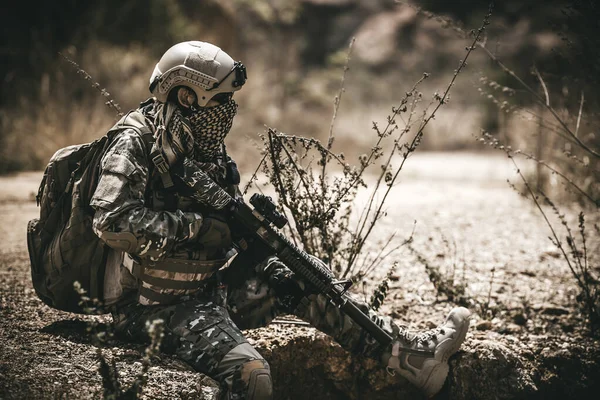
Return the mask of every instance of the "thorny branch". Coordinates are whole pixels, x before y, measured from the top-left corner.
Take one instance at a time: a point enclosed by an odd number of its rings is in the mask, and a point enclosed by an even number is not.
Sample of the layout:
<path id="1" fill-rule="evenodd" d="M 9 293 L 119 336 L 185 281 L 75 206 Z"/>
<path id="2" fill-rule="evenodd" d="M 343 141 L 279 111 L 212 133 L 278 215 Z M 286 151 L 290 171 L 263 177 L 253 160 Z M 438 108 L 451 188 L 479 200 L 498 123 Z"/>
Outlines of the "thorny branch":
<path id="1" fill-rule="evenodd" d="M 446 103 L 450 91 L 459 74 L 466 65 L 469 57 L 482 36 L 487 25 L 489 25 L 494 3 L 491 1 L 488 13 L 484 18 L 482 25 L 478 30 L 471 45 L 466 48 L 467 52 L 464 59 L 460 63 L 458 68 L 456 69 L 450 82 L 446 88 L 442 96 L 436 95 L 438 102 L 436 106 L 429 116 L 425 116 L 418 131 L 413 138 L 410 144 L 406 146 L 400 165 L 396 170 L 384 193 L 382 200 L 379 203 L 372 220 L 367 229 L 366 233 L 361 237 L 357 247 L 356 255 L 350 261 L 346 269 L 344 276 L 351 269 L 356 257 L 362 250 L 367 238 L 371 233 L 374 227 L 376 222 L 381 216 L 384 204 L 406 161 L 411 153 L 414 152 L 420 143 L 425 128 L 431 120 L 435 118 L 436 113 L 442 105 Z M 363 224 L 359 232 L 359 237 L 366 224 Z"/>
<path id="2" fill-rule="evenodd" d="M 600 207 L 600 199 L 595 199 L 570 178 L 562 172 L 545 161 L 539 159 L 533 155 L 521 150 L 513 150 L 511 146 L 503 146 L 498 139 L 486 132 L 483 132 L 479 139 L 482 143 L 487 144 L 496 149 L 502 150 L 509 156 L 513 157 L 518 156 L 522 156 L 543 166 L 555 174 L 559 176 L 568 184 L 597 207 Z"/>
<path id="3" fill-rule="evenodd" d="M 394 246 L 395 234 L 383 241 L 383 246 L 377 254 L 369 255 L 364 252 L 366 244 L 375 226 L 385 214 L 384 205 L 406 161 L 419 145 L 427 126 L 435 117 L 440 107 L 448 102 L 449 94 L 459 74 L 465 67 L 470 54 L 481 39 L 491 16 L 493 2 L 482 24 L 473 34 L 473 40 L 446 88 L 441 94 L 436 93 L 422 115 L 417 117 L 416 109 L 423 96 L 416 88 L 429 76 L 425 73 L 403 97 L 387 118 L 387 124 L 381 128 L 375 122 L 372 127 L 378 136 L 369 153 L 359 157 L 360 165 L 352 168 L 345 160 L 343 154 L 335 154 L 332 150 L 334 139 L 334 125 L 344 87 L 344 82 L 350 56 L 350 47 L 340 86 L 340 91 L 334 102 L 334 110 L 327 143 L 323 146 L 318 140 L 279 133 L 269 128 L 263 139 L 269 164 L 263 164 L 268 178 L 278 194 L 283 211 L 291 214 L 296 230 L 292 232 L 292 238 L 301 243 L 306 251 L 322 259 L 337 273 L 345 277 L 350 273 L 353 277 L 362 276 L 380 265 L 384 259 L 405 244 L 410 242 L 412 237 L 398 245 Z M 370 194 L 367 207 L 360 216 L 355 229 L 349 229 L 353 201 L 360 187 L 365 186 L 364 177 L 365 170 L 385 155 L 384 161 L 374 187 Z M 329 181 L 327 168 L 330 161 L 342 166 L 342 174 Z M 384 150 L 384 143 L 396 132 L 390 151 Z M 404 136 L 412 131 L 416 131 L 409 143 L 402 143 Z M 398 168 L 391 168 L 394 157 L 402 157 Z M 315 172 L 311 166 L 316 157 L 320 171 Z M 402 120 L 404 126 L 400 127 L 396 119 Z M 409 113 L 408 118 L 403 118 L 402 113 Z M 316 155 L 309 159 L 309 153 Z M 382 191 L 384 184 L 388 187 Z"/>
<path id="4" fill-rule="evenodd" d="M 598 300 L 599 292 L 590 284 L 587 260 L 587 249 L 582 253 L 578 250 L 565 216 L 561 214 L 556 206 L 543 191 L 538 190 L 540 194 L 558 217 L 567 232 L 567 243 L 572 251 L 574 262 L 572 262 L 559 237 L 553 225 L 549 220 L 538 199 L 539 198 L 531 187 L 527 179 L 525 178 L 511 153 L 504 149 L 505 152 L 513 164 L 519 176 L 536 207 L 539 210 L 551 233 L 550 239 L 554 245 L 558 248 L 584 296 L 584 302 L 590 321 L 590 326 L 593 334 L 594 333 L 599 316 L 596 304 Z M 583 245 L 586 249 L 584 226 L 584 220 L 583 213 L 579 214 L 579 225 L 581 234 L 583 238 Z M 581 259 L 584 258 L 583 265 Z"/>
<path id="5" fill-rule="evenodd" d="M 116 111 L 116 115 L 120 118 L 124 115 L 118 103 L 115 102 L 112 98 L 110 93 L 104 88 L 102 88 L 98 82 L 94 82 L 92 76 L 83 69 L 74 61 L 67 56 L 60 52 L 59 55 L 75 68 L 78 74 L 82 75 L 84 79 L 92 83 L 92 87 L 100 92 L 101 95 L 108 100 L 104 103 L 109 107 Z"/>
<path id="6" fill-rule="evenodd" d="M 490 50 L 486 48 L 484 44 L 478 43 L 477 44 L 488 56 L 492 61 L 498 65 L 501 69 L 512 77 L 552 114 L 552 115 L 564 130 L 568 136 L 570 140 L 576 143 L 584 150 L 595 157 L 600 159 L 600 153 L 591 148 L 586 144 L 571 130 L 553 107 L 538 93 L 526 83 L 515 73 L 498 59 Z"/>

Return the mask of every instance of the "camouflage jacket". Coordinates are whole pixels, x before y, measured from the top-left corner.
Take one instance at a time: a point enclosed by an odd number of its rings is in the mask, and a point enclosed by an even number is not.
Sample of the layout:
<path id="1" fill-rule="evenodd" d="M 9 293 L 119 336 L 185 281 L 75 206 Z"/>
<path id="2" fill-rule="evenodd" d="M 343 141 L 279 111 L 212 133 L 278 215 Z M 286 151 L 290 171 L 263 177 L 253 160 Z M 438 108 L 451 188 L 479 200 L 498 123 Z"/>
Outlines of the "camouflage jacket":
<path id="1" fill-rule="evenodd" d="M 117 301 L 129 289 L 135 289 L 146 284 L 135 271 L 135 266 L 146 265 L 147 273 L 153 273 L 151 265 L 157 268 L 172 259 L 181 264 L 193 260 L 221 261 L 229 249 L 224 249 L 218 254 L 207 254 L 195 244 L 195 239 L 202 225 L 204 209 L 189 198 L 178 194 L 176 190 L 165 190 L 150 158 L 147 145 L 139 134 L 130 128 L 120 133 L 102 159 L 100 177 L 90 205 L 96 210 L 92 227 L 97 235 L 116 251 L 109 255 L 105 277 L 105 301 L 109 303 Z M 225 163 L 230 160 L 224 152 L 212 166 L 210 176 L 233 195 L 239 194 L 236 185 L 227 183 Z M 201 284 L 191 288 L 189 284 L 184 288 L 166 291 L 177 296 L 201 289 Z M 197 275 L 190 280 L 200 281 L 212 274 Z M 203 163 L 194 163 L 194 167 L 201 168 Z M 161 279 L 166 273 L 161 271 Z"/>

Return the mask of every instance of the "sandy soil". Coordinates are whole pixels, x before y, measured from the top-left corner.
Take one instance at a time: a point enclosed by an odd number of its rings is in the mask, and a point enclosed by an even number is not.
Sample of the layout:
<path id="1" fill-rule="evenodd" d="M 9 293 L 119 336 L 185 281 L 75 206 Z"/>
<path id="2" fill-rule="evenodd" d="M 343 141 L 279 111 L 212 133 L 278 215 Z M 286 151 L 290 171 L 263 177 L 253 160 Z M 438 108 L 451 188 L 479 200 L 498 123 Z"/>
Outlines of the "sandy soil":
<path id="1" fill-rule="evenodd" d="M 505 184 L 505 179 L 513 175 L 505 159 L 496 155 L 483 155 L 434 153 L 414 156 L 409 162 L 401 183 L 395 188 L 388 207 L 388 216 L 381 224 L 377 233 L 382 239 L 396 229 L 400 238 L 407 238 L 417 220 L 413 246 L 446 276 L 454 276 L 455 282 L 466 285 L 465 301 L 474 313 L 469 338 L 511 336 L 519 338 L 544 335 L 566 342 L 585 340 L 584 322 L 576 307 L 577 289 L 568 269 L 547 238 L 550 233 L 537 211 Z M 0 399 L 43 398 L 101 398 L 101 382 L 97 370 L 96 348 L 90 344 L 85 321 L 92 317 L 75 316 L 49 309 L 37 299 L 29 281 L 29 266 L 25 238 L 26 222 L 38 214 L 34 199 L 41 173 L 26 173 L 0 178 L 0 346 Z M 437 295 L 424 267 L 407 248 L 395 257 L 399 263 L 388 298 L 381 311 L 416 329 L 427 328 L 437 325 L 454 305 Z M 149 374 L 149 383 L 144 396 L 152 399 L 193 398 L 202 392 L 207 399 L 215 395 L 214 385 L 174 358 L 162 357 L 155 359 Z M 115 359 L 125 386 L 140 369 L 140 346 L 118 343 L 114 348 L 104 350 L 107 355 Z M 376 281 L 388 271 L 381 269 L 364 283 L 365 293 L 369 293 Z M 358 287 L 358 297 L 365 296 Z M 573 208 L 568 215 L 576 215 Z"/>

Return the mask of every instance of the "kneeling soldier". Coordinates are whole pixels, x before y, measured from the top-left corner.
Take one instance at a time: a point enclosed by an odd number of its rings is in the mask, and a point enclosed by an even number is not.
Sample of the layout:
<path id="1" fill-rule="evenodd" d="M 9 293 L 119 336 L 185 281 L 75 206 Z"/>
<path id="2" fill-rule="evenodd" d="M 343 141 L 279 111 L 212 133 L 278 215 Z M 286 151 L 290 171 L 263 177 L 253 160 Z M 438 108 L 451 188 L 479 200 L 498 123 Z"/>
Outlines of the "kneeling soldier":
<path id="1" fill-rule="evenodd" d="M 469 325 L 469 312 L 463 308 L 453 309 L 442 326 L 425 332 L 414 334 L 392 323 L 391 319 L 378 316 L 364 304 L 354 301 L 359 307 L 393 337 L 392 343 L 386 347 L 373 340 L 358 324 L 332 304 L 321 294 L 313 292 L 285 265 L 274 256 L 256 264 L 251 256 L 252 249 L 238 255 L 232 249 L 232 234 L 224 216 L 198 204 L 171 179 L 171 174 L 188 173 L 190 169 L 177 169 L 183 160 L 207 174 L 234 198 L 241 198 L 238 188 L 239 178 L 235 164 L 227 154 L 223 142 L 231 127 L 238 106 L 231 96 L 246 82 L 246 68 L 215 45 L 193 41 L 178 44 L 169 49 L 158 62 L 150 80 L 150 90 L 154 97 L 144 102 L 138 111 L 154 134 L 150 142 L 133 129 L 123 130 L 103 157 L 100 178 L 91 203 L 95 210 L 94 229 L 98 236 L 112 248 L 106 268 L 104 295 L 107 304 L 112 306 L 117 331 L 131 340 L 145 338 L 145 322 L 163 318 L 165 322 L 165 336 L 162 349 L 179 357 L 195 369 L 217 380 L 226 399 L 272 399 L 272 384 L 269 365 L 248 342 L 240 330 L 264 326 L 281 314 L 294 314 L 335 339 L 347 351 L 379 360 L 391 371 L 396 371 L 431 396 L 440 390 L 448 373 L 447 359 L 457 351 L 464 339 Z"/>

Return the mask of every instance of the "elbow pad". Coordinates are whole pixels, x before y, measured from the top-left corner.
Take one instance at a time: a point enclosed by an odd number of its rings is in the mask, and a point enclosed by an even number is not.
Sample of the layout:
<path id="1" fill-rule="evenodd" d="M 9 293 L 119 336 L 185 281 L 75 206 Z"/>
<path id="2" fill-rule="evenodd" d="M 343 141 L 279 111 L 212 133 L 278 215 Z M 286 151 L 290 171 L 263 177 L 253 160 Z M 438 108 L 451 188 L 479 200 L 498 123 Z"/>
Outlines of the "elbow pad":
<path id="1" fill-rule="evenodd" d="M 107 245 L 116 250 L 127 252 L 129 253 L 134 251 L 138 246 L 138 241 L 134 234 L 127 232 L 102 232 L 100 239 L 104 241 Z"/>

